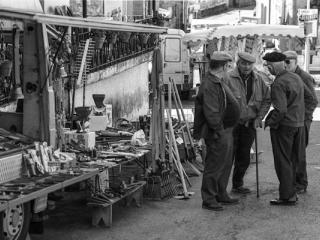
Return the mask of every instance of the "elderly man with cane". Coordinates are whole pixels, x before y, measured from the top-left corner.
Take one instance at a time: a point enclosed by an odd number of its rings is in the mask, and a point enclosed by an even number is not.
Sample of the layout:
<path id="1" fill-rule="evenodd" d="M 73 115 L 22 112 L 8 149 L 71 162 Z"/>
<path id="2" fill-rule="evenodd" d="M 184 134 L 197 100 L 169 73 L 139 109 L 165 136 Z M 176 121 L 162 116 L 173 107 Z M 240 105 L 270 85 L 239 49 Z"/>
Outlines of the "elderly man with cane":
<path id="1" fill-rule="evenodd" d="M 232 193 L 247 194 L 251 192 L 250 188 L 243 187 L 244 183 L 243 178 L 250 164 L 250 152 L 253 142 L 256 138 L 256 128 L 262 127 L 262 120 L 267 113 L 270 107 L 270 90 L 259 73 L 254 70 L 254 65 L 256 61 L 255 56 L 246 52 L 238 52 L 238 58 L 237 65 L 235 69 L 229 73 L 229 78 L 225 81 L 230 88 L 237 99 L 240 106 L 240 120 L 234 129 L 233 133 L 234 137 L 234 168 L 232 182 Z"/>
<path id="2" fill-rule="evenodd" d="M 308 98 L 308 95 L 305 94 L 305 99 L 304 97 L 305 105 L 305 119 L 304 123 L 306 144 L 305 147 L 307 147 L 309 139 L 309 133 L 314 111 L 317 106 L 318 102 L 314 87 L 315 85 L 315 81 L 313 77 L 308 73 L 301 69 L 297 64 L 297 53 L 294 51 L 288 51 L 284 52 L 285 56 L 286 54 L 285 65 L 286 70 L 297 74 L 301 78 L 304 83 L 305 87 L 312 93 L 311 98 Z M 300 159 L 296 169 L 296 182 L 297 194 L 301 194 L 306 192 L 308 184 L 307 172 L 306 165 L 307 165 L 306 160 L 306 155 Z"/>
<path id="3" fill-rule="evenodd" d="M 226 190 L 232 166 L 233 144 L 233 138 L 232 134 L 233 128 L 239 119 L 239 106 L 231 91 L 223 81 L 226 76 L 229 61 L 232 61 L 232 57 L 228 54 L 223 52 L 214 52 L 211 56 L 209 64 L 209 70 L 205 80 L 201 84 L 195 103 L 194 135 L 195 139 L 204 138 L 207 150 L 206 159 L 205 158 L 203 177 L 201 190 L 202 200 L 202 208 L 215 211 L 223 210 L 222 204 L 227 205 L 239 203 L 239 199 L 231 198 L 228 194 Z"/>
<path id="4" fill-rule="evenodd" d="M 275 76 L 275 79 L 271 86 L 271 101 L 274 108 L 268 115 L 265 123 L 265 127 L 270 127 L 270 133 L 276 173 L 279 180 L 279 198 L 270 201 L 270 205 L 295 205 L 298 199 L 296 194 L 296 190 L 295 186 L 296 182 L 296 165 L 301 158 L 305 155 L 305 139 L 304 122 L 305 118 L 304 95 L 304 85 L 300 77 L 293 73 L 286 71 L 284 63 L 286 56 L 279 52 L 272 52 L 266 54 L 263 58 L 266 62 L 266 66 L 271 74 Z"/>

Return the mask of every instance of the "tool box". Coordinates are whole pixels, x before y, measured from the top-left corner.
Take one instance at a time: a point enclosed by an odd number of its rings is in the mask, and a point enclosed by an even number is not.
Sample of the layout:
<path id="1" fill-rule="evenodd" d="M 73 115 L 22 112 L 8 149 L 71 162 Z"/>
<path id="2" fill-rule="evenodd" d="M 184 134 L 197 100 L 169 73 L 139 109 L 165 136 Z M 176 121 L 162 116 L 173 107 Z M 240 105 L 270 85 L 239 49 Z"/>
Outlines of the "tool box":
<path id="1" fill-rule="evenodd" d="M 71 143 L 71 142 L 80 146 L 82 146 L 87 150 L 92 150 L 95 146 L 95 132 L 84 132 L 78 133 L 75 131 L 65 131 L 64 134 L 65 143 Z"/>

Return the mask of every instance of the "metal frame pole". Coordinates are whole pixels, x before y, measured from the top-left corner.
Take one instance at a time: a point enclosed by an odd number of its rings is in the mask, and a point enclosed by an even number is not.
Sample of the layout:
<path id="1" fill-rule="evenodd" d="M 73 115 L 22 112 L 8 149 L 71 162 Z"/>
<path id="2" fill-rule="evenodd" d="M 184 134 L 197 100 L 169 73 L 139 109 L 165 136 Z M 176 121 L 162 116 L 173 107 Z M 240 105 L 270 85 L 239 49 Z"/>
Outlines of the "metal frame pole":
<path id="1" fill-rule="evenodd" d="M 310 37 L 306 37 L 305 42 L 305 57 L 304 55 L 305 62 L 304 67 L 306 72 L 309 72 L 309 68 L 310 56 Z M 307 9 L 310 9 L 310 0 L 307 0 Z"/>
<path id="2" fill-rule="evenodd" d="M 257 129 L 255 129 L 255 149 L 256 165 L 256 180 L 257 194 L 257 198 L 259 198 L 259 175 L 258 160 L 258 145 L 257 138 L 258 140 L 257 133 Z"/>

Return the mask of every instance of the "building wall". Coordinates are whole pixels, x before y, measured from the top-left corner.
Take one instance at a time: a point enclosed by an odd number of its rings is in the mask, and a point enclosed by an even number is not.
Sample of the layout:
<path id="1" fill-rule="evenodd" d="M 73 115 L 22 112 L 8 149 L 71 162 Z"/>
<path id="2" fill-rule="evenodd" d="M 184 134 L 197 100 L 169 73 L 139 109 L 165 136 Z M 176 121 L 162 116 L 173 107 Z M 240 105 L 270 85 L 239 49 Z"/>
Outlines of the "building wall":
<path id="1" fill-rule="evenodd" d="M 123 9 L 123 0 L 105 0 L 104 3 L 104 8 L 105 16 L 108 17 L 112 18 L 117 18 L 123 15 L 124 10 Z M 118 19 L 114 19 L 116 20 Z"/>
<path id="2" fill-rule="evenodd" d="M 145 55 L 120 63 L 116 65 L 92 74 L 88 75 L 88 83 L 86 87 L 85 106 L 93 106 L 94 102 L 92 98 L 92 94 L 105 94 L 106 96 L 104 102 L 106 104 L 112 104 L 112 108 L 113 122 L 119 118 L 125 118 L 129 120 L 137 120 L 140 115 L 144 115 L 148 113 L 149 105 L 149 95 L 148 82 L 149 78 L 148 69 L 148 65 L 151 60 L 151 54 L 145 54 Z M 75 106 L 82 106 L 83 98 L 83 88 L 79 88 L 76 90 L 75 101 Z"/>
<path id="3" fill-rule="evenodd" d="M 270 24 L 298 25 L 297 13 L 298 9 L 302 9 L 306 8 L 307 4 L 307 0 L 281 0 L 283 1 L 275 0 L 257 0 L 256 5 L 256 16 L 261 19 L 261 23 Z M 293 38 L 294 39 L 281 39 L 279 47 L 282 51 L 295 49 L 299 53 L 301 53 L 301 44 Z M 269 11 L 269 6 L 271 8 Z M 271 17 L 269 21 L 269 16 Z M 269 14 L 270 10 L 270 16 Z"/>
<path id="4" fill-rule="evenodd" d="M 70 0 L 43 0 L 44 10 L 45 13 L 53 14 L 54 12 L 54 8 L 58 6 L 62 6 L 67 5 L 65 6 L 70 6 Z"/>
<path id="5" fill-rule="evenodd" d="M 224 2 L 228 2 L 229 6 L 232 7 L 242 7 L 251 6 L 255 4 L 255 0 L 235 0 L 231 1 L 226 1 Z"/>
<path id="6" fill-rule="evenodd" d="M 280 0 L 282 1 L 276 0 L 256 0 L 256 13 L 257 17 L 261 19 L 261 23 L 280 24 L 285 24 L 296 25 L 297 23 L 297 10 L 300 8 L 306 8 L 307 4 L 307 0 Z M 271 7 L 270 14 L 270 22 L 269 19 L 269 6 Z"/>
<path id="7" fill-rule="evenodd" d="M 4 1 L 0 1 L 0 8 L 12 8 L 21 10 L 25 11 L 34 12 L 39 12 L 41 13 L 43 11 L 42 6 L 39 0 L 27 0 L 29 1 L 24 0 L 6 1 L 2 0 Z"/>

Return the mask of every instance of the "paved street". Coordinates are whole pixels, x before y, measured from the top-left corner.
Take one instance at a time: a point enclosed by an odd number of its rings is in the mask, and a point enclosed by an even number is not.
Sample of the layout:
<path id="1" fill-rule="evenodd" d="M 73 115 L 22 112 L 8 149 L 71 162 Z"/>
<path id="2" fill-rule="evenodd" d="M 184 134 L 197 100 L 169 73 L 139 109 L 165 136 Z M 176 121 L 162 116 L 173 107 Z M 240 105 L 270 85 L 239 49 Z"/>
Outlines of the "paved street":
<path id="1" fill-rule="evenodd" d="M 278 181 L 274 171 L 272 151 L 270 142 L 269 131 L 261 131 L 260 135 L 261 139 L 262 160 L 259 165 L 260 175 L 260 184 L 261 196 L 257 200 L 255 191 L 250 195 L 241 198 L 241 203 L 235 206 L 227 207 L 221 212 L 213 212 L 201 209 L 200 191 L 201 177 L 192 178 L 193 185 L 191 189 L 196 194 L 188 200 L 145 201 L 142 208 L 126 208 L 119 206 L 114 212 L 114 220 L 113 227 L 109 229 L 103 228 L 94 228 L 90 226 L 90 217 L 89 210 L 82 201 L 76 201 L 68 205 L 61 203 L 64 207 L 58 207 L 56 211 L 50 213 L 50 218 L 45 224 L 45 235 L 32 235 L 34 240 L 58 240 L 66 239 L 83 240 L 87 239 L 102 240 L 143 240 L 178 240 L 182 239 L 191 240 L 205 239 L 238 240 L 286 240 L 299 239 L 314 240 L 319 239 L 320 207 L 319 203 L 320 197 L 319 179 L 320 171 L 319 151 L 320 147 L 320 122 L 314 122 L 311 129 L 310 144 L 307 151 L 308 159 L 309 186 L 307 194 L 299 196 L 299 203 L 293 207 L 279 206 L 269 206 L 269 200 L 278 196 Z M 246 185 L 252 189 L 256 189 L 255 165 L 252 164 L 245 178 Z"/>

